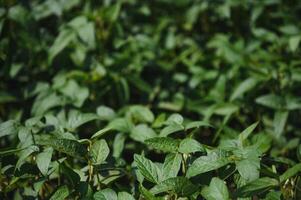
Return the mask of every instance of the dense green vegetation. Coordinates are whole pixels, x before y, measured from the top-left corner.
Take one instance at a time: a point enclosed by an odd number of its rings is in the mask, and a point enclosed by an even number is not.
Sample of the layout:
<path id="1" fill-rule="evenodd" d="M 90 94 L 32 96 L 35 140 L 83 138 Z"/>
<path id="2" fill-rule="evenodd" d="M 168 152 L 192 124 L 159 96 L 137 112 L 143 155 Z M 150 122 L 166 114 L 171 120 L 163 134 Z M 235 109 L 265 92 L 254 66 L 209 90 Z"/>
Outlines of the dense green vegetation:
<path id="1" fill-rule="evenodd" d="M 33 0 L 29 1 L 1 0 L 0 8 L 0 199 L 33 199 L 160 200 L 193 200 L 264 199 L 268 200 L 289 199 L 301 199 L 301 147 L 300 143 L 301 129 L 301 53 L 299 44 L 301 39 L 301 1 L 295 0 L 132 0 L 85 0 Z"/>

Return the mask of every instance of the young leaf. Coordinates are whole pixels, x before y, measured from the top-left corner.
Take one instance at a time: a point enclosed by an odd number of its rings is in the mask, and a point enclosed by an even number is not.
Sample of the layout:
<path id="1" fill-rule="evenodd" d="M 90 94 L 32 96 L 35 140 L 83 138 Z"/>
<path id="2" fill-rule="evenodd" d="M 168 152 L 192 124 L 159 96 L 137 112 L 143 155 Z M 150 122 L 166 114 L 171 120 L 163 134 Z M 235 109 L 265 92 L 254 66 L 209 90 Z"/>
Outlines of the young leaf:
<path id="1" fill-rule="evenodd" d="M 223 157 L 215 152 L 211 152 L 206 156 L 202 156 L 196 159 L 188 169 L 186 176 L 187 177 L 189 178 L 209 171 L 215 170 L 223 166 L 227 165 L 230 161 L 225 157 Z"/>
<path id="2" fill-rule="evenodd" d="M 279 185 L 279 182 L 275 179 L 267 177 L 263 177 L 255 180 L 237 189 L 237 190 L 234 195 L 236 197 L 251 197 L 255 195 L 259 194 L 264 191 L 266 191 L 270 189 Z"/>
<path id="3" fill-rule="evenodd" d="M 163 165 L 163 172 L 164 180 L 172 177 L 176 177 L 180 169 L 181 165 L 182 158 L 180 154 L 178 153 L 170 153 L 172 154 L 168 154 L 165 159 Z"/>
<path id="4" fill-rule="evenodd" d="M 116 200 L 135 200 L 133 196 L 130 194 L 126 192 L 119 192 L 118 195 L 118 199 Z"/>
<path id="5" fill-rule="evenodd" d="M 98 115 L 100 120 L 105 120 L 109 121 L 115 118 L 116 114 L 114 110 L 108 107 L 104 106 L 100 106 L 96 109 L 98 110 L 96 111 Z"/>
<path id="6" fill-rule="evenodd" d="M 189 130 L 190 129 L 204 127 L 204 126 L 207 127 L 213 127 L 212 125 L 206 122 L 202 121 L 195 121 L 191 122 L 187 124 L 186 123 L 185 130 Z"/>
<path id="7" fill-rule="evenodd" d="M 161 180 L 162 174 L 160 170 L 157 165 L 152 162 L 152 161 L 148 159 L 143 156 L 135 154 L 134 157 L 135 162 L 138 168 L 138 169 L 143 176 L 149 181 L 153 183 L 157 183 Z"/>
<path id="8" fill-rule="evenodd" d="M 50 164 L 53 150 L 50 146 L 49 148 L 45 148 L 44 151 L 38 154 L 37 153 L 36 160 L 37 166 L 43 175 L 46 176 L 48 171 L 49 165 Z"/>
<path id="9" fill-rule="evenodd" d="M 180 143 L 178 151 L 181 153 L 187 154 L 197 152 L 204 152 L 205 150 L 203 146 L 197 141 L 191 138 L 187 138 L 183 139 Z"/>
<path id="10" fill-rule="evenodd" d="M 145 199 L 146 200 L 163 200 L 163 198 L 159 198 L 155 197 L 152 193 L 145 188 L 144 189 L 143 185 L 140 184 L 139 186 L 139 190 L 142 195 Z"/>
<path id="11" fill-rule="evenodd" d="M 146 144 L 157 150 L 160 150 L 166 152 L 173 152 L 173 153 L 177 152 L 178 148 L 180 142 L 177 140 L 172 138 L 166 137 L 154 137 L 156 138 L 152 138 L 145 141 Z"/>
<path id="12" fill-rule="evenodd" d="M 171 134 L 172 133 L 179 132 L 177 131 L 182 131 L 184 130 L 184 126 L 180 124 L 176 123 L 172 123 L 170 124 L 161 130 L 160 135 L 160 137 L 165 137 Z"/>
<path id="13" fill-rule="evenodd" d="M 65 185 L 61 186 L 60 186 L 50 198 L 49 200 L 62 200 L 66 199 L 69 195 L 69 190 L 67 186 Z"/>
<path id="14" fill-rule="evenodd" d="M 108 155 L 110 151 L 106 141 L 102 139 L 103 140 L 99 140 L 93 143 L 89 152 L 90 158 L 92 162 L 93 165 L 99 165 L 104 162 Z"/>
<path id="15" fill-rule="evenodd" d="M 17 129 L 17 122 L 14 120 L 9 120 L 5 122 L 2 122 L 0 125 L 0 138 L 4 136 L 9 135 L 16 134 L 18 130 Z"/>
<path id="16" fill-rule="evenodd" d="M 157 135 L 153 129 L 149 127 L 145 124 L 140 124 L 136 126 L 131 130 L 130 135 L 131 138 L 136 141 L 143 142 L 148 139 L 156 137 Z"/>
<path id="17" fill-rule="evenodd" d="M 182 197 L 186 197 L 191 195 L 197 191 L 198 189 L 199 188 L 188 180 L 190 179 L 183 177 L 172 177 L 161 182 L 154 186 L 150 191 L 150 192 L 154 194 L 158 194 L 164 192 L 171 191 L 177 194 Z"/>
<path id="18" fill-rule="evenodd" d="M 254 123 L 247 128 L 242 132 L 241 132 L 239 136 L 239 140 L 242 142 L 248 138 L 248 137 L 254 130 L 258 124 L 258 122 L 257 122 L 255 123 Z"/>
<path id="19" fill-rule="evenodd" d="M 117 200 L 117 196 L 116 192 L 109 188 L 105 189 L 104 189 L 95 193 L 94 195 L 94 199 L 97 200 Z"/>
<path id="20" fill-rule="evenodd" d="M 209 187 L 204 187 L 201 192 L 202 196 L 207 200 L 229 200 L 229 194 L 228 189 L 224 181 L 216 177 L 213 177 L 211 181 Z"/>

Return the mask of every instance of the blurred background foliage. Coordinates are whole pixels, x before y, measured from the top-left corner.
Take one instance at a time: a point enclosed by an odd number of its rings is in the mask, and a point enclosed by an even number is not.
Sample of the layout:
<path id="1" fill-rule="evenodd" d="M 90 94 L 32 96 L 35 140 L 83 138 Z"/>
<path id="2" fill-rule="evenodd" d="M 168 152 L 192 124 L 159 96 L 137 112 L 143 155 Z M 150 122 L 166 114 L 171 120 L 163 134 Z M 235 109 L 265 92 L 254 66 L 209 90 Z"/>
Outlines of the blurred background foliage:
<path id="1" fill-rule="evenodd" d="M 200 136 L 201 141 L 209 145 L 217 145 L 221 138 L 235 138 L 239 131 L 256 121 L 260 121 L 259 133 L 253 140 L 264 139 L 272 148 L 269 155 L 282 157 L 292 162 L 297 160 L 296 151 L 301 135 L 300 123 L 301 93 L 301 56 L 300 51 L 301 29 L 301 2 L 297 0 L 217 0 L 213 1 L 195 0 L 101 0 L 58 0 L 32 1 L 2 0 L 0 10 L 0 121 L 12 119 L 23 122 L 27 119 L 52 114 L 58 117 L 62 111 L 70 112 L 68 116 L 76 115 L 75 110 L 85 113 L 96 113 L 111 108 L 121 115 L 131 112 L 127 108 L 133 109 L 131 105 L 143 105 L 149 108 L 156 116 L 162 113 L 179 113 L 189 120 L 205 120 L 218 127 L 214 132 L 210 129 Z M 80 138 L 89 137 L 103 126 L 103 121 L 92 124 L 88 124 L 81 128 L 75 137 Z M 13 139 L 1 140 L 0 147 L 12 147 L 17 142 Z M 76 127 L 65 126 L 70 132 Z M 111 115 L 103 116 L 108 121 Z"/>

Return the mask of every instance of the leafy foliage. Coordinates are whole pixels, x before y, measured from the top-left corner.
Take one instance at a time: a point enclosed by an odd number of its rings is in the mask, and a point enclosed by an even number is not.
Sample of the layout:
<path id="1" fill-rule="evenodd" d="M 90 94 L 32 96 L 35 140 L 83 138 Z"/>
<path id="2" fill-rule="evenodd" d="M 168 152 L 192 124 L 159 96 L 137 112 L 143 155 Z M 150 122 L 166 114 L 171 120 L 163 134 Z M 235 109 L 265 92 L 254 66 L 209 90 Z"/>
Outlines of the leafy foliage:
<path id="1" fill-rule="evenodd" d="M 301 25 L 300 20 L 301 2 L 296 0 L 287 1 L 281 0 L 242 1 L 230 0 L 214 1 L 192 0 L 113 0 L 95 1 L 65 0 L 25 1 L 3 0 L 0 7 L 0 199 L 73 199 L 128 200 L 137 199 L 156 200 L 165 199 L 176 200 L 193 199 L 221 200 L 236 199 L 301 199 L 301 149 L 300 140 L 301 78 L 300 57 Z"/>

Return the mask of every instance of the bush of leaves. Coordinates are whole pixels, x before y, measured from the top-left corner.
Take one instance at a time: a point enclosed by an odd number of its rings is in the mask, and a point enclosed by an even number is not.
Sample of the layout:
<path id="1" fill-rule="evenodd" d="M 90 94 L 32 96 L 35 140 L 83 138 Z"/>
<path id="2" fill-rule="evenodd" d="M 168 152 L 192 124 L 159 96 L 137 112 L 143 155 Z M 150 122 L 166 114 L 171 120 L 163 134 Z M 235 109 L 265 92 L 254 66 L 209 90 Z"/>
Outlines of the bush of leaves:
<path id="1" fill-rule="evenodd" d="M 240 0 L 207 1 L 203 0 L 109 0 L 98 1 L 62 0 L 34 0 L 30 1 L 2 0 L 0 7 L 0 199 L 41 199 L 130 200 L 134 199 L 157 200 L 161 199 L 178 200 L 190 200 L 264 199 L 268 200 L 291 199 L 301 199 L 301 148 L 300 144 L 301 72 L 300 52 L 301 29 L 301 1 L 263 0 L 258 1 Z"/>

